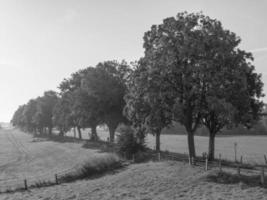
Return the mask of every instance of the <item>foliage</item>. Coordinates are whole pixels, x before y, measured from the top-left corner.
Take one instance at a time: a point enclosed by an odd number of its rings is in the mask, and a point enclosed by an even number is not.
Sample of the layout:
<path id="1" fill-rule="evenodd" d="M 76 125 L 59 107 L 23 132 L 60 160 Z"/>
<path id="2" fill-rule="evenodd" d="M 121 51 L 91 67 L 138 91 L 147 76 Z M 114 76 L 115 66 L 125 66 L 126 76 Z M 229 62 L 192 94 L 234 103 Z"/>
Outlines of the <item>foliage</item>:
<path id="1" fill-rule="evenodd" d="M 125 127 L 121 129 L 121 132 L 118 137 L 118 150 L 120 154 L 127 154 L 125 155 L 129 158 L 134 154 L 144 151 L 146 148 L 146 144 L 145 146 L 144 140 L 139 139 L 136 134 L 135 130 L 131 127 L 129 126 L 125 126 Z"/>
<path id="2" fill-rule="evenodd" d="M 94 74 L 96 68 L 90 67 L 84 69 L 72 74 L 70 78 L 63 80 L 59 87 L 61 91 L 61 95 L 68 95 L 69 99 L 69 108 L 71 112 L 69 113 L 70 117 L 69 126 L 78 127 L 79 134 L 81 139 L 80 128 L 88 128 L 88 127 L 92 129 L 90 137 L 91 139 L 95 140 L 98 138 L 96 130 L 97 125 L 101 124 L 103 120 L 102 119 L 102 111 L 101 106 L 95 97 L 91 95 L 91 97 L 82 87 L 82 85 L 85 80 L 85 77 L 89 74 Z"/>
<path id="3" fill-rule="evenodd" d="M 161 79 L 160 74 L 154 73 L 150 69 L 146 60 L 141 58 L 135 70 L 131 75 L 128 85 L 129 86 L 128 93 L 125 97 L 127 103 L 125 109 L 126 115 L 136 129 L 140 132 L 151 133 L 156 136 L 156 150 L 159 151 L 160 149 L 160 134 L 163 128 L 164 128 L 171 124 L 172 116 L 172 112 L 168 105 L 169 101 L 166 97 L 168 92 L 165 87 L 164 80 Z"/>
<path id="4" fill-rule="evenodd" d="M 174 111 L 173 115 L 175 120 L 184 125 L 188 133 L 189 153 L 191 157 L 195 157 L 194 134 L 196 130 L 205 120 L 204 118 L 210 114 L 210 111 L 219 114 L 223 127 L 233 121 L 238 123 L 241 122 L 249 123 L 251 118 L 250 111 L 255 117 L 260 109 L 261 104 L 257 98 L 261 97 L 261 90 L 262 84 L 260 80 L 260 76 L 254 72 L 254 67 L 246 60 L 251 59 L 251 53 L 247 53 L 237 48 L 241 40 L 235 34 L 227 30 L 224 30 L 220 22 L 200 13 L 193 13 L 189 14 L 185 12 L 177 14 L 176 18 L 173 17 L 164 19 L 162 24 L 152 26 L 150 31 L 146 32 L 144 38 L 145 57 L 146 65 L 148 69 L 145 73 L 148 73 L 148 79 L 154 79 L 158 76 L 161 84 L 166 92 L 162 94 L 159 88 L 156 92 L 158 96 L 164 95 L 164 101 L 171 99 L 167 105 Z M 237 109 L 238 114 L 234 113 Z M 150 90 L 145 92 L 154 92 Z"/>
<path id="5" fill-rule="evenodd" d="M 48 128 L 49 134 L 52 134 L 53 123 L 52 119 L 53 115 L 53 111 L 58 100 L 57 93 L 53 91 L 48 91 L 44 93 L 44 94 L 39 100 L 37 106 L 37 115 L 39 114 L 41 117 L 37 119 L 41 121 L 39 123 Z"/>
<path id="6" fill-rule="evenodd" d="M 101 118 L 104 123 L 108 126 L 110 134 L 110 141 L 112 142 L 114 141 L 115 131 L 119 124 L 119 123 L 127 121 L 123 115 L 123 109 L 125 105 L 124 96 L 126 93 L 126 82 L 131 71 L 127 63 L 124 60 L 120 63 L 116 61 L 107 61 L 98 64 L 95 68 L 86 74 L 83 80 L 82 85 L 82 89 L 87 92 L 88 96 L 95 98 L 97 105 L 100 105 L 101 114 Z"/>
<path id="7" fill-rule="evenodd" d="M 30 100 L 27 104 L 20 106 L 14 114 L 14 115 L 11 121 L 13 125 L 18 127 L 26 131 L 31 132 L 36 134 L 38 132 L 42 134 L 42 133 L 46 132 L 47 128 L 50 135 L 52 133 L 53 123 L 52 118 L 54 109 L 58 99 L 57 93 L 53 91 L 46 91 L 43 96 L 35 99 Z"/>
<path id="8" fill-rule="evenodd" d="M 59 86 L 60 94 L 52 91 L 45 92 L 43 96 L 31 100 L 26 104 L 19 107 L 13 116 L 12 123 L 26 131 L 37 133 L 49 132 L 51 134 L 53 127 L 57 127 L 62 135 L 73 127 L 78 129 L 81 138 L 80 128 L 91 128 L 91 139 L 95 140 L 98 138 L 96 130 L 97 126 L 105 124 L 109 127 L 110 141 L 114 141 L 115 131 L 120 123 L 130 123 L 135 130 L 129 129 L 124 131 L 119 138 L 121 151 L 132 153 L 142 148 L 145 135 L 151 133 L 156 136 L 156 150 L 160 152 L 160 135 L 162 130 L 170 126 L 175 120 L 184 126 L 188 137 L 188 149 L 190 157 L 195 157 L 194 134 L 199 127 L 204 126 L 208 129 L 210 134 L 209 153 L 210 160 L 214 158 L 214 145 L 215 135 L 224 128 L 240 125 L 250 128 L 259 120 L 263 105 L 261 100 L 263 84 L 261 80 L 261 75 L 255 72 L 255 68 L 252 64 L 253 58 L 252 54 L 238 48 L 241 40 L 236 34 L 228 30 L 224 29 L 220 21 L 211 18 L 201 13 L 191 13 L 183 12 L 174 17 L 165 18 L 160 25 L 154 25 L 144 35 L 144 56 L 134 65 L 134 69 L 124 61 L 109 61 L 101 62 L 94 67 L 88 67 L 72 74 L 70 78 L 63 80 Z"/>
<path id="9" fill-rule="evenodd" d="M 60 135 L 64 135 L 66 132 L 70 130 L 73 124 L 72 121 L 73 121 L 71 113 L 70 100 L 70 99 L 69 95 L 65 94 L 63 94 L 58 100 L 53 111 L 53 124 L 59 129 L 60 133 Z"/>
<path id="10" fill-rule="evenodd" d="M 79 167 L 76 168 L 75 171 L 68 173 L 67 174 L 62 176 L 60 179 L 61 182 L 70 182 L 76 180 L 88 178 L 90 178 L 94 176 L 98 176 L 104 173 L 106 173 L 122 167 L 123 166 L 121 161 L 118 156 L 117 156 L 113 154 L 108 154 L 97 158 L 93 159 L 83 164 Z"/>

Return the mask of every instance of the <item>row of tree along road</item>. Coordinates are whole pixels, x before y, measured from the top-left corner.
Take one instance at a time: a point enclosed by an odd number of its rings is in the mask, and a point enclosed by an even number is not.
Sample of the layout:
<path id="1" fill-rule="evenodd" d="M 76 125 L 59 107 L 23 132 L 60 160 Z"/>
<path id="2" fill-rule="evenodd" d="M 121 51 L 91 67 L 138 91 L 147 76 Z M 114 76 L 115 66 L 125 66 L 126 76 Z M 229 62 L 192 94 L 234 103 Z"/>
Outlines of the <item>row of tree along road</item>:
<path id="1" fill-rule="evenodd" d="M 60 93 L 51 91 L 45 92 L 43 96 L 31 100 L 26 104 L 19 107 L 12 120 L 13 124 L 23 129 L 37 134 L 52 133 L 52 128 L 56 127 L 62 136 L 73 127 L 76 127 L 81 138 L 80 128 L 91 128 L 91 140 L 97 139 L 96 127 L 104 123 L 109 127 L 110 141 L 114 143 L 114 133 L 120 123 L 126 123 L 134 128 L 134 134 L 142 141 L 147 133 L 152 133 L 156 139 L 156 150 L 160 151 L 160 136 L 162 129 L 171 125 L 174 120 L 183 125 L 187 131 L 189 157 L 195 157 L 194 134 L 199 127 L 204 126 L 209 130 L 209 160 L 214 159 L 214 142 L 216 134 L 223 128 L 229 128 L 241 124 L 249 128 L 259 119 L 263 108 L 262 93 L 263 85 L 260 74 L 256 73 L 252 63 L 253 57 L 251 53 L 241 50 L 238 46 L 242 40 L 236 34 L 228 30 L 224 29 L 220 21 L 211 18 L 201 13 L 192 13 L 182 12 L 175 17 L 165 18 L 161 24 L 152 26 L 150 30 L 145 33 L 143 46 L 145 50 L 144 56 L 139 61 L 129 64 L 125 62 L 110 61 L 102 62 L 96 66 L 86 68 L 74 73 L 68 78 L 63 80 L 59 87 Z"/>

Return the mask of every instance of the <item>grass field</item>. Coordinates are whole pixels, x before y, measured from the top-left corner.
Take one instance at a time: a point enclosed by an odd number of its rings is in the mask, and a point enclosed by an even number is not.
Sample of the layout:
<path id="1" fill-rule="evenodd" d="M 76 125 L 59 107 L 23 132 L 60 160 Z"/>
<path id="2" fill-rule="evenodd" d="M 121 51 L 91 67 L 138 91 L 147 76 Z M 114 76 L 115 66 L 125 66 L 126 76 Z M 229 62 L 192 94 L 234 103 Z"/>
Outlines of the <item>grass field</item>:
<path id="1" fill-rule="evenodd" d="M 68 183 L 56 186 L 38 189 L 33 189 L 28 192 L 0 195 L 0 200 L 87 200 L 175 200 L 173 199 L 182 200 L 229 200 L 227 199 L 236 200 L 267 200 L 267 189 L 261 187 L 257 184 L 253 185 L 246 184 L 237 180 L 230 184 L 220 183 L 207 179 L 207 176 L 213 175 L 214 171 L 205 172 L 201 167 L 188 167 L 188 165 L 181 162 L 160 162 L 156 163 L 152 162 L 129 165 L 126 169 L 114 174 L 110 174 L 93 180 L 85 180 Z"/>
<path id="2" fill-rule="evenodd" d="M 242 155 L 243 158 L 243 162 L 252 163 L 263 164 L 265 163 L 264 156 L 265 154 L 267 157 L 267 136 L 255 135 L 257 136 L 246 136 L 248 135 L 240 136 L 232 136 L 218 135 L 215 140 L 215 156 L 218 157 L 221 153 L 222 158 L 234 161 L 235 159 L 235 152 L 234 147 L 237 142 L 237 159 L 239 160 Z M 161 135 L 161 150 L 163 151 L 167 150 L 172 152 L 185 153 L 187 154 L 188 150 L 187 141 L 187 135 L 175 135 L 173 134 L 169 135 L 163 134 L 165 135 Z M 203 152 L 208 152 L 208 137 L 204 136 L 195 136 L 195 143 L 197 155 L 201 156 Z M 108 136 L 108 131 L 104 128 L 98 128 L 98 133 L 99 137 L 103 140 L 107 140 Z M 146 144 L 151 148 L 155 148 L 155 139 L 151 134 L 146 137 Z M 88 139 L 88 133 L 90 133 L 90 129 L 82 130 L 83 134 L 83 138 Z M 73 137 L 73 132 L 69 132 L 68 135 Z"/>
<path id="3" fill-rule="evenodd" d="M 253 163 L 264 164 L 265 160 L 264 159 L 264 155 L 267 155 L 267 136 L 220 136 L 215 139 L 215 156 L 218 157 L 220 153 L 223 159 L 234 160 L 235 158 L 235 152 L 234 147 L 237 142 L 237 159 L 239 160 L 242 155 L 244 162 Z M 186 135 L 161 135 L 161 149 L 171 151 L 173 152 L 186 153 L 188 152 L 187 148 L 187 139 Z M 202 155 L 202 153 L 208 151 L 208 137 L 200 136 L 195 136 L 195 141 L 196 151 L 198 155 Z M 155 140 L 153 136 L 148 136 L 147 141 L 150 147 L 154 147 L 155 142 L 153 141 Z"/>
<path id="4" fill-rule="evenodd" d="M 11 181 L 13 183 L 21 182 L 22 184 L 25 178 L 30 181 L 37 177 L 45 180 L 54 179 L 54 174 L 62 172 L 73 168 L 80 164 L 87 162 L 101 156 L 107 155 L 104 153 L 99 153 L 97 150 L 82 148 L 83 142 L 59 142 L 50 141 L 44 138 L 35 138 L 30 135 L 17 130 L 0 130 L 0 187 Z"/>
<path id="5" fill-rule="evenodd" d="M 161 162 L 157 163 L 151 162 L 140 164 L 134 164 L 119 170 L 115 173 L 110 173 L 95 179 L 83 180 L 37 189 L 31 189 L 27 192 L 5 193 L 0 195 L 1 200 L 39 200 L 43 199 L 48 200 L 52 200 L 56 199 L 63 200 L 67 199 L 72 200 L 91 200 L 140 199 L 208 199 L 214 200 L 231 199 L 235 200 L 240 199 L 267 199 L 267 189 L 259 186 L 258 176 L 255 184 L 247 184 L 237 180 L 226 184 L 207 179 L 207 177 L 214 174 L 214 170 L 205 172 L 202 167 L 188 167 L 187 163 L 177 162 Z M 27 134 L 20 131 L 10 129 L 10 130 L 0 130 L 0 188 L 6 183 L 5 180 L 10 178 L 23 183 L 23 178 L 38 176 L 42 175 L 46 176 L 53 176 L 53 174 L 73 167 L 80 163 L 92 161 L 97 157 L 106 156 L 106 153 L 100 153 L 98 150 L 83 148 L 84 141 L 80 142 L 73 142 L 53 141 L 43 138 L 35 138 Z M 220 147 L 222 152 L 231 152 L 233 148 L 232 146 L 238 139 L 238 150 L 241 143 L 248 153 L 259 152 L 264 153 L 266 145 L 265 146 L 267 137 L 257 137 L 242 136 L 238 137 L 217 137 L 217 151 Z M 186 152 L 187 147 L 186 136 L 182 135 L 162 135 L 162 147 L 175 152 Z M 196 137 L 197 148 L 198 152 L 206 148 L 197 145 L 207 145 L 207 137 Z M 104 139 L 108 136 L 107 131 L 101 128 L 98 131 L 100 137 Z M 154 137 L 148 136 L 147 140 L 149 146 L 154 147 Z M 88 137 L 88 130 L 85 130 L 83 134 L 84 138 Z M 233 169 L 224 169 L 233 173 L 237 172 Z M 247 176 L 244 171 L 241 172 Z"/>

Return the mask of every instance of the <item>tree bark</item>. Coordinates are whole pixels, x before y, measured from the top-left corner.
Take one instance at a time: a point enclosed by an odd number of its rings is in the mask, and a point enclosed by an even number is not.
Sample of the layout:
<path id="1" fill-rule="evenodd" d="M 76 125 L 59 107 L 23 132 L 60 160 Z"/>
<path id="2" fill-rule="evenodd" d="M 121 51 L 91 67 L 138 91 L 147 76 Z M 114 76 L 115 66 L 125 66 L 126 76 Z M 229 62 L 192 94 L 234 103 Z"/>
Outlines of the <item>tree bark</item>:
<path id="1" fill-rule="evenodd" d="M 38 127 L 40 135 L 43 135 L 43 128 L 39 127 L 39 129 Z"/>
<path id="2" fill-rule="evenodd" d="M 52 126 L 49 126 L 48 131 L 50 136 L 51 134 L 52 136 Z"/>
<path id="3" fill-rule="evenodd" d="M 74 138 L 76 138 L 76 128 L 74 127 L 73 126 Z"/>
<path id="4" fill-rule="evenodd" d="M 64 133 L 62 129 L 61 128 L 59 135 L 59 136 L 63 137 L 64 135 Z"/>
<path id="5" fill-rule="evenodd" d="M 110 136 L 109 137 L 109 141 L 112 143 L 114 143 L 115 137 L 115 132 L 118 126 L 118 124 L 116 123 L 107 123 L 107 124 L 109 131 Z"/>
<path id="6" fill-rule="evenodd" d="M 156 152 L 160 152 L 160 132 L 157 132 L 156 135 Z"/>
<path id="7" fill-rule="evenodd" d="M 98 139 L 97 132 L 96 130 L 97 126 L 92 126 L 91 129 L 91 138 L 90 139 L 94 141 L 96 141 Z"/>
<path id="8" fill-rule="evenodd" d="M 190 158 L 194 157 L 194 159 L 196 155 L 195 151 L 194 136 L 194 132 L 190 131 L 186 131 L 188 132 L 187 134 L 188 144 L 189 156 Z"/>
<path id="9" fill-rule="evenodd" d="M 214 160 L 215 145 L 215 134 L 214 132 L 210 132 L 209 137 L 209 147 L 208 154 L 208 158 L 210 161 Z"/>
<path id="10" fill-rule="evenodd" d="M 37 136 L 37 132 L 38 132 L 36 127 L 35 129 L 34 127 L 34 136 Z"/>
<path id="11" fill-rule="evenodd" d="M 110 141 L 112 143 L 114 143 L 115 137 L 115 132 L 116 128 L 113 127 L 109 127 Z"/>
<path id="12" fill-rule="evenodd" d="M 81 128 L 79 126 L 77 127 L 79 138 L 80 139 L 82 139 Z"/>

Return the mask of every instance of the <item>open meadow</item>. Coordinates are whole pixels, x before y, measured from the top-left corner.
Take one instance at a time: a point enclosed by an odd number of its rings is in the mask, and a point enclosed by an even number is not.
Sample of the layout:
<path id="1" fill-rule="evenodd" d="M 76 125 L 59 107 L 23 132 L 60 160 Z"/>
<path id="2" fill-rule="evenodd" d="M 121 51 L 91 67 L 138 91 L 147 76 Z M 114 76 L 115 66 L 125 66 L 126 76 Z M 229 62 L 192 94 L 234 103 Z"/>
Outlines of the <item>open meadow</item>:
<path id="1" fill-rule="evenodd" d="M 261 135 L 252 136 L 244 135 L 236 136 L 218 135 L 215 140 L 215 155 L 218 159 L 220 153 L 223 159 L 235 161 L 235 142 L 237 145 L 236 149 L 237 155 L 237 160 L 240 160 L 241 155 L 243 158 L 243 162 L 247 163 L 256 164 L 265 164 L 264 154 L 267 156 L 267 136 Z M 169 135 L 165 134 L 161 134 L 161 150 L 179 153 L 184 153 L 188 154 L 187 135 L 177 135 L 173 134 Z M 208 137 L 204 136 L 195 136 L 195 142 L 196 152 L 199 157 L 201 154 L 208 151 Z M 107 129 L 103 127 L 97 129 L 98 135 L 102 140 L 106 140 L 109 136 Z M 154 149 L 155 145 L 155 137 L 149 134 L 146 138 L 146 142 L 149 148 Z M 82 136 L 85 140 L 89 138 L 88 133 L 90 133 L 90 129 L 86 129 L 82 131 Z M 73 132 L 68 132 L 67 135 L 73 137 Z"/>
<path id="2" fill-rule="evenodd" d="M 31 135 L 27 134 L 15 129 L 5 129 L 0 131 L 0 187 L 1 191 L 5 190 L 7 186 L 19 186 L 23 185 L 23 180 L 27 179 L 30 184 L 30 181 L 43 180 L 54 180 L 54 174 L 70 170 L 77 167 L 83 163 L 91 160 L 97 157 L 105 156 L 105 153 L 99 153 L 98 150 L 82 148 L 83 142 L 62 142 L 58 141 L 56 142 L 43 138 L 35 138 Z"/>
<path id="3" fill-rule="evenodd" d="M 81 180 L 48 187 L 38 188 L 33 188 L 24 192 L 6 193 L 0 194 L 0 200 L 42 200 L 40 199 L 52 200 L 56 199 L 61 200 L 86 200 L 91 199 L 93 200 L 138 199 L 208 199 L 214 200 L 231 199 L 235 200 L 240 199 L 267 199 L 267 190 L 258 184 L 249 184 L 230 178 L 231 182 L 219 182 L 206 178 L 216 173 L 216 168 L 207 172 L 201 167 L 188 167 L 187 163 L 172 161 L 166 161 L 164 162 L 152 162 L 128 165 L 124 168 L 97 178 Z M 30 135 L 14 129 L 1 130 L 0 134 L 1 150 L 0 159 L 1 163 L 0 188 L 6 184 L 6 179 L 13 179 L 23 184 L 23 178 L 34 177 L 40 177 L 53 178 L 54 174 L 74 167 L 86 161 L 94 161 L 93 158 L 105 155 L 97 150 L 83 148 L 84 141 L 78 142 L 74 139 L 73 142 L 52 141 L 44 138 L 35 138 Z M 183 152 L 186 147 L 185 136 L 171 135 L 162 135 L 162 146 L 170 150 Z M 231 146 L 229 141 L 234 142 L 236 138 L 241 138 L 244 145 L 247 137 L 222 137 L 217 140 L 222 143 L 229 142 L 229 144 L 225 144 L 226 148 Z M 108 135 L 104 128 L 99 128 L 98 132 L 102 139 Z M 148 136 L 148 144 L 153 147 L 154 141 L 152 136 Z M 204 145 L 207 138 L 198 136 L 196 142 L 202 141 Z M 259 146 L 254 144 L 255 148 L 248 148 L 252 153 Z M 232 173 L 236 173 L 234 169 L 223 169 Z M 83 132 L 84 139 L 88 134 L 88 129 Z M 265 137 L 261 137 L 262 142 Z M 255 139 L 254 143 L 259 141 Z"/>
<path id="4" fill-rule="evenodd" d="M 237 181 L 226 184 L 217 182 L 207 179 L 207 176 L 212 176 L 215 172 L 213 170 L 206 172 L 201 167 L 188 167 L 187 163 L 169 161 L 171 162 L 152 162 L 130 165 L 124 169 L 113 174 L 109 174 L 93 180 L 83 180 L 70 183 L 61 184 L 56 186 L 30 190 L 26 192 L 20 192 L 12 194 L 4 194 L 0 195 L 0 200 L 87 200 L 171 200 L 186 200 L 190 199 L 201 200 L 237 200 L 241 199 L 246 200 L 267 200 L 267 189 L 263 188 L 258 185 L 251 185 Z"/>

